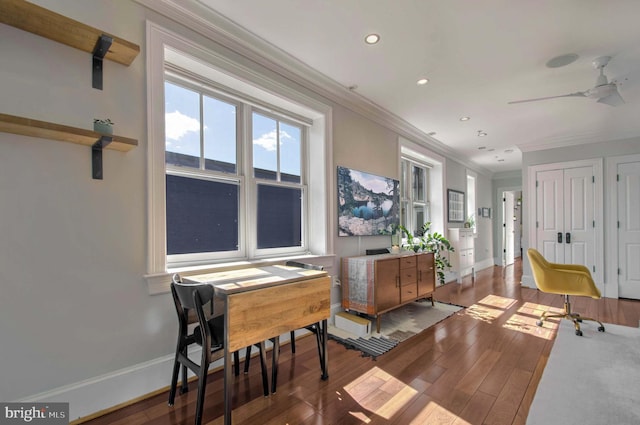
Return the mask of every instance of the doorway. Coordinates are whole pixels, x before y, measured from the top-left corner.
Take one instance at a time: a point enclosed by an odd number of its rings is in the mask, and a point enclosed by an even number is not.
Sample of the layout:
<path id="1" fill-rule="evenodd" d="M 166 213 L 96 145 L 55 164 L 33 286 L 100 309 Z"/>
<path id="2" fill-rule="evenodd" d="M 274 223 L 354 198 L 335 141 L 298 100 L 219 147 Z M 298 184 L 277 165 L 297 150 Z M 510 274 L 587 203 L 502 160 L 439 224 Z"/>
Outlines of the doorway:
<path id="1" fill-rule="evenodd" d="M 514 264 L 516 258 L 520 258 L 522 254 L 522 245 L 521 241 L 522 227 L 522 190 L 506 190 L 502 192 L 502 239 L 501 237 L 502 245 L 501 249 L 502 257 L 502 266 L 508 266 Z"/>

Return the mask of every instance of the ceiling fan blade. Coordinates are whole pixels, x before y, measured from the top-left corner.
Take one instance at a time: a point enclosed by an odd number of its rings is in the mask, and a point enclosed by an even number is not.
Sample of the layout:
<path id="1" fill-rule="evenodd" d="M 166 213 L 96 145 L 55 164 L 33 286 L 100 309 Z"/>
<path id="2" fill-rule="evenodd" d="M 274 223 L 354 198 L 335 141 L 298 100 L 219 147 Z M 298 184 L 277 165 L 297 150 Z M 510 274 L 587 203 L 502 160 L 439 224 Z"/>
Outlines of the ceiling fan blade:
<path id="1" fill-rule="evenodd" d="M 586 94 L 583 92 L 575 92 L 575 93 L 553 96 L 537 98 L 514 101 L 507 102 L 509 103 L 507 104 L 513 104 L 531 102 L 550 99 L 566 97 L 586 97 Z"/>
<path id="2" fill-rule="evenodd" d="M 616 89 L 616 90 L 609 95 L 601 98 L 596 101 L 599 103 L 603 103 L 612 106 L 618 106 L 624 104 L 625 102 L 624 100 Z"/>

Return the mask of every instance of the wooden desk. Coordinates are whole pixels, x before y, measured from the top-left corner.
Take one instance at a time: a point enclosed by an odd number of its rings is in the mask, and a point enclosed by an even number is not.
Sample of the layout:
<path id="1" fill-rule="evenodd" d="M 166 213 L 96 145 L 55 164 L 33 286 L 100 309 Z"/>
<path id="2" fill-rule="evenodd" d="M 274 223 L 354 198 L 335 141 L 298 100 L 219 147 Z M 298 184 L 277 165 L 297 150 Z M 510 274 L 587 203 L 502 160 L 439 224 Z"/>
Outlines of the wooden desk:
<path id="1" fill-rule="evenodd" d="M 321 323 L 321 369 L 323 379 L 327 379 L 327 320 L 330 315 L 330 279 L 327 272 L 278 265 L 236 270 L 184 277 L 184 281 L 190 283 L 207 283 L 214 286 L 215 294 L 224 301 L 225 324 L 224 365 L 224 425 L 231 425 L 232 399 L 232 353 L 243 348 L 318 322 Z"/>

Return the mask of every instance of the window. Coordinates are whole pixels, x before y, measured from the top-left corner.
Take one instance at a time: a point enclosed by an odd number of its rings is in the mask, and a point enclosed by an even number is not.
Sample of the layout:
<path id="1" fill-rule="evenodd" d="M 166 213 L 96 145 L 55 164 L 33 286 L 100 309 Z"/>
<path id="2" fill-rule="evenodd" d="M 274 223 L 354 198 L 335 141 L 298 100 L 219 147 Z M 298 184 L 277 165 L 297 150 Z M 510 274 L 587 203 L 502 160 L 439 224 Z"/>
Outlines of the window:
<path id="1" fill-rule="evenodd" d="M 261 110 L 241 100 L 230 98 L 196 80 L 182 76 L 174 70 L 167 73 L 165 86 L 166 230 L 168 263 L 190 263 L 299 251 L 304 248 L 305 183 L 302 156 L 307 130 L 306 126 Z M 245 152 L 249 155 L 238 156 L 238 152 Z"/>
<path id="2" fill-rule="evenodd" d="M 327 195 L 334 173 L 328 157 L 331 151 L 331 107 L 316 98 L 300 92 L 287 80 L 274 78 L 259 65 L 244 61 L 240 64 L 228 48 L 210 44 L 207 48 L 151 22 L 147 22 L 147 83 L 148 127 L 147 148 L 148 250 L 146 278 L 150 294 L 167 292 L 173 271 L 197 270 L 201 272 L 229 267 L 243 267 L 250 263 L 283 256 L 324 255 L 332 251 L 331 197 Z M 261 129 L 262 121 L 277 131 L 268 134 Z"/>
<path id="3" fill-rule="evenodd" d="M 403 158 L 401 164 L 401 223 L 416 236 L 421 235 L 422 226 L 427 222 L 431 221 L 429 198 L 429 167 L 426 165 L 407 158 Z"/>

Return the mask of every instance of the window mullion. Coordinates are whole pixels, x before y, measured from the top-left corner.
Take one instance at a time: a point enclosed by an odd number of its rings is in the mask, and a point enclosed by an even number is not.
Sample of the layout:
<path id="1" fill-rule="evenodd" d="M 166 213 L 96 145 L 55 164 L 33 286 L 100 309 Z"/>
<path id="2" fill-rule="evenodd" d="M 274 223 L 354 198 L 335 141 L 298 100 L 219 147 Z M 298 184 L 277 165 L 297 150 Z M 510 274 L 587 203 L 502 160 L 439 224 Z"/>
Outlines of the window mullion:
<path id="1" fill-rule="evenodd" d="M 240 129 L 238 140 L 239 148 L 242 149 L 242 166 L 240 169 L 244 175 L 243 183 L 241 186 L 241 203 L 242 201 L 239 220 L 241 224 L 240 232 L 241 236 L 239 240 L 242 245 L 241 251 L 245 253 L 245 256 L 250 257 L 254 255 L 257 243 L 255 237 L 249 237 L 249 235 L 256 235 L 257 224 L 254 216 L 250 216 L 246 211 L 256 211 L 256 201 L 257 197 L 256 180 L 253 171 L 253 127 L 252 116 L 253 112 L 251 106 L 244 104 L 242 105 Z"/>
<path id="2" fill-rule="evenodd" d="M 276 181 L 281 181 L 281 164 L 280 159 L 281 161 L 280 148 L 281 148 L 280 143 L 280 119 L 276 120 Z"/>
<path id="3" fill-rule="evenodd" d="M 200 132 L 200 156 L 199 167 L 202 171 L 205 167 L 204 150 L 204 98 L 202 92 L 199 95 L 199 110 Z"/>

